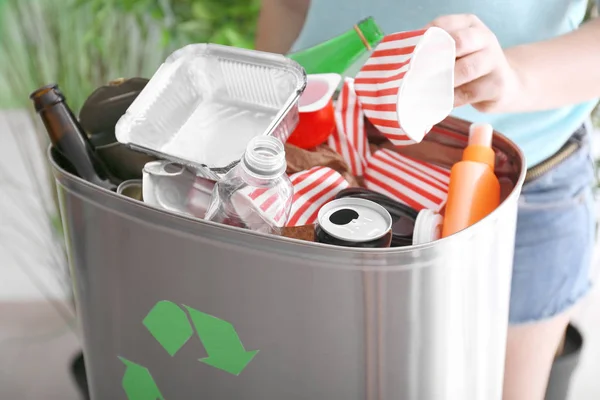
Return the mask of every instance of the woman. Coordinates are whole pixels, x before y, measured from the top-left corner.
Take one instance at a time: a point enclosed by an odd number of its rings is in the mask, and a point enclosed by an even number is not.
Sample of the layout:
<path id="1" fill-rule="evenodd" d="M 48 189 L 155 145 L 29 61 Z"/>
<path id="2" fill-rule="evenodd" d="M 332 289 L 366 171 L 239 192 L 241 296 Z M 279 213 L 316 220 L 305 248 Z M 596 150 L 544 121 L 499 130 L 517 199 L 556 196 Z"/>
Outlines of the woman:
<path id="1" fill-rule="evenodd" d="M 309 47 L 335 36 L 366 16 L 373 16 L 386 33 L 436 26 L 444 29 L 455 38 L 457 49 L 455 76 L 455 116 L 471 121 L 488 122 L 515 141 L 525 153 L 529 171 L 519 204 L 504 387 L 504 400 L 542 400 L 555 354 L 571 315 L 572 307 L 590 290 L 589 272 L 594 236 L 594 220 L 591 187 L 593 172 L 586 123 L 600 93 L 600 20 L 596 19 L 580 26 L 586 10 L 587 0 L 403 0 L 263 0 L 257 36 L 257 49 L 282 53 Z"/>

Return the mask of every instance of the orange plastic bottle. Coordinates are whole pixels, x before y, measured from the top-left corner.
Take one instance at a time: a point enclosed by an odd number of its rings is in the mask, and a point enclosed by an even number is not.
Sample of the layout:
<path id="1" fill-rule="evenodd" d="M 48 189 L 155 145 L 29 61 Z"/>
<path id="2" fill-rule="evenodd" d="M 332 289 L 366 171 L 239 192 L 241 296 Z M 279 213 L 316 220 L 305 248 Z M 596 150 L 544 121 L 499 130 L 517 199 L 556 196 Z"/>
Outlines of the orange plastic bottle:
<path id="1" fill-rule="evenodd" d="M 500 204 L 500 183 L 494 172 L 495 155 L 492 147 L 493 127 L 488 124 L 471 124 L 468 146 L 464 150 L 462 160 L 454 165 L 451 170 L 449 187 L 442 232 L 442 237 L 447 237 L 474 224 L 492 212 Z"/>

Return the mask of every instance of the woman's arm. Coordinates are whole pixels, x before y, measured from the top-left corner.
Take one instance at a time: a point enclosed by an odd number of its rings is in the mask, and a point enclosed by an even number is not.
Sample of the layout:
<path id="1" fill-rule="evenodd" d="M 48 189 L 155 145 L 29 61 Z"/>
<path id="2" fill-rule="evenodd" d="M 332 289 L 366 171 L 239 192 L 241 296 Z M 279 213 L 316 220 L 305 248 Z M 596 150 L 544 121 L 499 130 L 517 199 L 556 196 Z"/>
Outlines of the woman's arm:
<path id="1" fill-rule="evenodd" d="M 518 46 L 506 50 L 502 49 L 496 36 L 480 19 L 473 15 L 460 14 L 440 17 L 428 25 L 443 28 L 453 37 L 456 43 L 455 88 L 455 106 L 470 104 L 481 112 L 525 112 L 551 109 L 600 97 L 600 19 L 590 21 L 574 32 L 546 41 Z"/>
<path id="2" fill-rule="evenodd" d="M 596 18 L 583 25 L 577 30 L 551 40 L 519 46 L 504 50 L 509 63 L 518 71 L 524 89 L 518 107 L 522 111 L 531 111 L 555 108 L 600 97 L 600 19 Z"/>
<path id="3" fill-rule="evenodd" d="M 256 43 L 256 49 L 276 53 L 287 54 L 300 33 L 305 21 L 309 6 L 311 0 L 262 0 L 261 10 L 258 21 Z"/>

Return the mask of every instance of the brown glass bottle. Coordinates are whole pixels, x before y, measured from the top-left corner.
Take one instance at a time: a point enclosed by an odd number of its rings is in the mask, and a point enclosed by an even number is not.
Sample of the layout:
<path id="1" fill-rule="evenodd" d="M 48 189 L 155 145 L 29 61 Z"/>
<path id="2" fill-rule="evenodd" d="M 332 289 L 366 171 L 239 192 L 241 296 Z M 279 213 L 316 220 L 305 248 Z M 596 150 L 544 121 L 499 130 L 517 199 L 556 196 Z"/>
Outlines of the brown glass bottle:
<path id="1" fill-rule="evenodd" d="M 102 161 L 95 152 L 93 147 L 83 129 L 66 103 L 64 96 L 56 84 L 51 84 L 38 89 L 31 94 L 30 98 L 33 102 L 36 111 L 45 125 L 49 138 L 54 146 L 72 165 L 78 175 L 89 182 L 110 190 L 116 190 L 119 182 L 110 174 Z"/>

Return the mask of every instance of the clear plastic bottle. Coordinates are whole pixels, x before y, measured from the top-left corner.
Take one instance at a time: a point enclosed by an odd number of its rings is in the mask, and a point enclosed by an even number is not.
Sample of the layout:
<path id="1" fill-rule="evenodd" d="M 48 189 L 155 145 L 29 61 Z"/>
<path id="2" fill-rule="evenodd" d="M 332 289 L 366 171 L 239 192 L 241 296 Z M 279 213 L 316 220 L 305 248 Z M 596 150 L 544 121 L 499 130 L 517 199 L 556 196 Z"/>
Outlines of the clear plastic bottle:
<path id="1" fill-rule="evenodd" d="M 265 233 L 281 234 L 281 229 L 286 223 L 290 213 L 293 195 L 293 187 L 289 178 L 286 174 L 286 162 L 284 145 L 279 139 L 269 136 L 260 136 L 252 139 L 247 148 L 240 162 L 219 181 L 213 189 L 211 202 L 206 213 L 205 219 L 212 221 Z"/>

